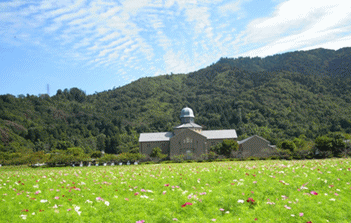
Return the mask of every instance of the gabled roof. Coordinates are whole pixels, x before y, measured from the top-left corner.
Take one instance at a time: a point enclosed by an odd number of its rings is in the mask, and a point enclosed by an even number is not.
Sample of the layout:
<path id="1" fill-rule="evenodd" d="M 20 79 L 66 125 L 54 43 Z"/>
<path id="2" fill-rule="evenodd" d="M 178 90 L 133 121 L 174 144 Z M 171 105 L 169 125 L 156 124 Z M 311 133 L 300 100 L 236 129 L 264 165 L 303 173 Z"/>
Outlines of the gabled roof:
<path id="1" fill-rule="evenodd" d="M 230 129 L 228 130 L 204 130 L 201 132 L 200 133 L 208 139 L 222 139 L 233 138 L 237 138 L 237 135 L 235 130 L 234 129 Z"/>
<path id="2" fill-rule="evenodd" d="M 255 135 L 252 136 L 240 141 L 238 141 L 238 144 L 241 144 L 255 137 L 257 137 L 265 141 L 270 144 L 271 143 L 267 140 L 259 136 Z"/>
<path id="3" fill-rule="evenodd" d="M 179 125 L 173 128 L 176 128 L 174 129 L 187 128 L 201 128 L 203 127 L 195 123 L 190 123 L 192 122 L 188 123 L 187 123 Z"/>
<path id="4" fill-rule="evenodd" d="M 141 133 L 139 138 L 139 142 L 143 142 L 160 141 L 169 141 L 172 136 L 173 138 L 173 133 L 171 132 L 160 132 L 158 133 Z"/>

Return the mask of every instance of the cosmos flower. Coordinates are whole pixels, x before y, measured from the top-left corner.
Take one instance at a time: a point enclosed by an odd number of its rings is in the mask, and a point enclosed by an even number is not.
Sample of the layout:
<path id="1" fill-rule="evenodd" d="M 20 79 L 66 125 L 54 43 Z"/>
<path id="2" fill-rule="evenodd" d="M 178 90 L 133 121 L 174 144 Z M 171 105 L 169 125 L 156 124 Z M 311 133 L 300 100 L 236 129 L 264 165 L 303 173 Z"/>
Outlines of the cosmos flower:
<path id="1" fill-rule="evenodd" d="M 187 202 L 181 206 L 184 207 L 188 205 L 192 205 L 192 203 L 188 202 Z"/>

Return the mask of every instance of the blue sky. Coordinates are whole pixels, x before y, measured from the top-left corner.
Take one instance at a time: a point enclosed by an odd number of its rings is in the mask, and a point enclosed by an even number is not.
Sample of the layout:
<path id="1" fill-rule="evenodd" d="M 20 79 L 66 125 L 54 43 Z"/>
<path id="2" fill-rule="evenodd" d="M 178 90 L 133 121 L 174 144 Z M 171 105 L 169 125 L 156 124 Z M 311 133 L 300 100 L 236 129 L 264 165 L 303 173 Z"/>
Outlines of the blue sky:
<path id="1" fill-rule="evenodd" d="M 220 57 L 258 56 L 262 57 L 297 50 L 307 50 L 321 47 L 329 49 L 337 49 L 351 46 L 351 1 L 343 0 L 286 0 L 235 0 L 231 1 L 219 0 L 133 0 L 119 1 L 101 0 L 97 1 L 43 0 L 20 0 L 16 1 L 0 1 L 0 94 L 24 95 L 46 93 L 48 83 L 50 87 L 50 96 L 54 95 L 58 89 L 77 87 L 91 94 L 127 84 L 142 77 L 175 73 L 186 73 L 198 70 L 218 61 Z"/>

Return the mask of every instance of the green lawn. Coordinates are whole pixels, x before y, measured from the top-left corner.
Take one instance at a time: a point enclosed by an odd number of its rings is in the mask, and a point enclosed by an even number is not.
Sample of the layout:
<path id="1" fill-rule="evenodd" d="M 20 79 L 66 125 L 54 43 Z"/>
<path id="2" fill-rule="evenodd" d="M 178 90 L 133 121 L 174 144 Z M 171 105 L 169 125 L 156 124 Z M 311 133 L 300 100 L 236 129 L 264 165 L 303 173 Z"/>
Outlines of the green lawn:
<path id="1" fill-rule="evenodd" d="M 331 159 L 327 160 L 227 162 L 125 166 L 50 168 L 33 169 L 26 167 L 0 167 L 0 222 L 143 222 L 198 222 L 310 222 L 351 222 L 351 159 Z"/>

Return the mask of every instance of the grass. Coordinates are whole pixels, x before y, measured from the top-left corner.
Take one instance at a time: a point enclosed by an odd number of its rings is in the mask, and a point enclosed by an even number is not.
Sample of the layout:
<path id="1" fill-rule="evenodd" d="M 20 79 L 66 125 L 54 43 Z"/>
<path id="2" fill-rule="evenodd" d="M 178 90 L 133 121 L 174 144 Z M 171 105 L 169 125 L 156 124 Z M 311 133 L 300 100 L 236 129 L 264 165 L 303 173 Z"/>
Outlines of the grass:
<path id="1" fill-rule="evenodd" d="M 125 166 L 89 167 L 39 168 L 0 167 L 0 222 L 134 222 L 143 221 L 148 222 L 233 222 L 351 222 L 351 170 L 350 159 L 330 159 L 326 160 L 225 162 Z M 253 201 L 247 202 L 250 197 Z"/>

